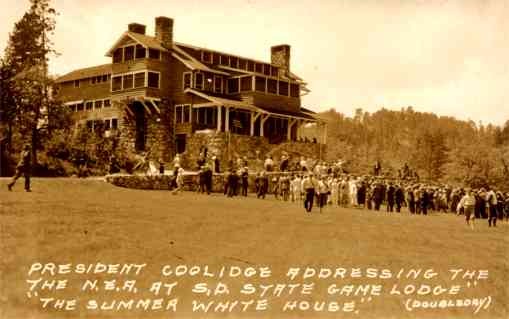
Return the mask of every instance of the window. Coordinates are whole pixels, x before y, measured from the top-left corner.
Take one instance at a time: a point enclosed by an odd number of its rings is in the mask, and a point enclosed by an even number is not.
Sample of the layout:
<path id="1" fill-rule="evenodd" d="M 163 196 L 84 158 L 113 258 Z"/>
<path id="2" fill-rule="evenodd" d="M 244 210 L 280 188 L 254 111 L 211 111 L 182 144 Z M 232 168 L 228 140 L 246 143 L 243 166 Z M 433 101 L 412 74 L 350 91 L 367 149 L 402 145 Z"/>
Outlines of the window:
<path id="1" fill-rule="evenodd" d="M 299 89 L 299 85 L 297 84 L 291 84 L 290 87 L 290 96 L 293 97 L 299 97 L 300 90 Z"/>
<path id="2" fill-rule="evenodd" d="M 136 73 L 134 76 L 134 87 L 137 88 L 145 87 L 145 72 L 139 72 L 141 73 Z"/>
<path id="3" fill-rule="evenodd" d="M 229 64 L 229 57 L 226 55 L 221 55 L 220 60 L 220 64 L 224 66 L 228 66 Z"/>
<path id="4" fill-rule="evenodd" d="M 255 78 L 255 90 L 261 92 L 265 92 L 266 78 L 257 76 Z"/>
<path id="5" fill-rule="evenodd" d="M 133 46 L 129 46 L 124 48 L 124 61 L 129 61 L 134 59 L 134 51 L 135 47 Z"/>
<path id="6" fill-rule="evenodd" d="M 110 107 L 111 106 L 110 102 L 111 103 L 109 99 L 105 99 L 107 100 L 104 100 L 104 107 Z"/>
<path id="7" fill-rule="evenodd" d="M 148 72 L 148 87 L 153 88 L 159 88 L 160 85 L 159 80 L 159 73 L 152 72 Z"/>
<path id="8" fill-rule="evenodd" d="M 133 74 L 123 75 L 123 89 L 132 89 L 134 84 L 133 79 Z"/>
<path id="9" fill-rule="evenodd" d="M 235 79 L 228 79 L 227 84 L 228 89 L 228 93 L 238 93 L 239 91 L 239 79 L 237 78 L 233 78 Z"/>
<path id="10" fill-rule="evenodd" d="M 75 88 L 79 88 L 80 86 L 80 80 L 75 80 L 74 82 L 74 86 Z"/>
<path id="11" fill-rule="evenodd" d="M 104 122 L 104 129 L 106 130 L 110 130 L 111 128 L 111 123 L 110 119 L 105 119 Z"/>
<path id="12" fill-rule="evenodd" d="M 222 87 L 223 89 L 223 84 L 222 77 L 220 76 L 214 76 L 214 92 L 218 93 L 222 93 L 223 92 Z"/>
<path id="13" fill-rule="evenodd" d="M 220 64 L 220 54 L 216 53 L 214 53 L 212 59 L 213 60 L 212 63 L 218 65 L 216 64 Z"/>
<path id="14" fill-rule="evenodd" d="M 263 73 L 266 75 L 269 75 L 270 77 L 271 73 L 271 69 L 270 71 L 271 66 L 269 64 L 265 64 L 264 67 Z"/>
<path id="15" fill-rule="evenodd" d="M 90 77 L 91 83 L 91 84 L 95 84 L 96 82 L 96 77 L 92 77 L 91 79 Z"/>
<path id="16" fill-rule="evenodd" d="M 202 51 L 202 61 L 208 63 L 212 63 L 212 53 L 208 51 Z"/>
<path id="17" fill-rule="evenodd" d="M 112 120 L 111 118 L 111 128 L 114 130 L 118 129 L 118 120 L 117 118 L 113 118 Z"/>
<path id="18" fill-rule="evenodd" d="M 184 89 L 189 88 L 191 87 L 192 79 L 192 73 L 190 72 L 185 72 L 183 75 L 183 87 Z"/>
<path id="19" fill-rule="evenodd" d="M 271 76 L 276 77 L 278 76 L 278 68 L 273 66 L 271 66 Z"/>
<path id="20" fill-rule="evenodd" d="M 101 109 L 103 104 L 103 101 L 102 100 L 99 100 L 95 101 L 95 103 L 94 108 L 97 109 Z"/>
<path id="21" fill-rule="evenodd" d="M 122 61 L 123 49 L 121 48 L 119 48 L 115 50 L 113 54 L 113 63 L 121 63 Z"/>
<path id="22" fill-rule="evenodd" d="M 102 78 L 102 82 L 107 82 L 108 80 L 108 75 L 103 75 Z"/>
<path id="23" fill-rule="evenodd" d="M 246 76 L 248 77 L 241 77 L 240 80 L 240 91 L 251 91 L 252 89 L 252 77 L 250 76 Z"/>
<path id="24" fill-rule="evenodd" d="M 203 89 L 203 85 L 204 77 L 202 73 L 196 73 L 195 76 L 195 88 L 198 89 Z"/>
<path id="25" fill-rule="evenodd" d="M 83 103 L 79 103 L 78 105 L 77 103 L 77 109 L 78 113 L 79 111 L 83 111 L 84 109 L 84 105 Z"/>
<path id="26" fill-rule="evenodd" d="M 158 50 L 149 48 L 149 58 L 152 59 L 158 59 L 159 61 L 160 57 L 160 51 Z"/>
<path id="27" fill-rule="evenodd" d="M 146 58 L 146 48 L 141 45 L 136 45 L 136 59 Z"/>
<path id="28" fill-rule="evenodd" d="M 74 104 L 70 105 L 69 104 L 69 108 L 70 108 L 72 112 L 76 112 L 76 105 Z"/>
<path id="29" fill-rule="evenodd" d="M 255 65 L 255 72 L 258 73 L 263 73 L 263 64 L 257 63 Z"/>
<path id="30" fill-rule="evenodd" d="M 238 68 L 241 69 L 246 70 L 247 68 L 247 61 L 244 59 L 239 59 L 239 64 Z"/>
<path id="31" fill-rule="evenodd" d="M 274 79 L 267 79 L 267 89 L 268 93 L 277 94 L 277 91 L 278 81 Z"/>
<path id="32" fill-rule="evenodd" d="M 189 105 L 185 105 L 183 109 L 183 123 L 189 123 L 190 121 L 190 107 Z"/>
<path id="33" fill-rule="evenodd" d="M 288 96 L 288 82 L 280 81 L 279 82 L 279 95 Z"/>
<path id="34" fill-rule="evenodd" d="M 251 72 L 254 72 L 255 68 L 255 63 L 252 61 L 248 61 L 247 64 L 247 70 Z"/>
<path id="35" fill-rule="evenodd" d="M 93 102 L 89 101 L 91 102 L 86 102 L 85 107 L 87 111 L 89 111 L 93 110 Z"/>
<path id="36" fill-rule="evenodd" d="M 238 68 L 238 58 L 236 57 L 230 57 L 230 66 L 233 68 Z"/>
<path id="37" fill-rule="evenodd" d="M 214 89 L 213 76 L 212 74 L 206 74 L 205 76 L 205 80 L 204 84 L 206 92 L 207 91 L 211 91 L 211 93 Z"/>
<path id="38" fill-rule="evenodd" d="M 93 131 L 93 121 L 90 120 L 86 122 L 87 129 L 90 131 Z"/>
<path id="39" fill-rule="evenodd" d="M 176 119 L 176 123 L 178 124 L 182 123 L 183 106 L 176 106 L 175 115 Z"/>
<path id="40" fill-rule="evenodd" d="M 121 76 L 117 76 L 112 78 L 112 91 L 118 91 L 122 89 L 122 78 Z"/>

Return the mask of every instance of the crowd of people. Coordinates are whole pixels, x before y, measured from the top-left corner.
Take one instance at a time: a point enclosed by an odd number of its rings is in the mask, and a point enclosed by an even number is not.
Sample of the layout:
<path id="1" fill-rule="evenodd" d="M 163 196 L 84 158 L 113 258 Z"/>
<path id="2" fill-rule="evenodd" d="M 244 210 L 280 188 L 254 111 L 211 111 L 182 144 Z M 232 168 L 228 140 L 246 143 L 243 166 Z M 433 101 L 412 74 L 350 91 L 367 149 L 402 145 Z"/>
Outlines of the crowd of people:
<path id="1" fill-rule="evenodd" d="M 432 212 L 452 213 L 465 216 L 466 223 L 473 228 L 475 218 L 487 218 L 489 227 L 496 227 L 497 220 L 509 222 L 509 192 L 505 193 L 490 187 L 476 189 L 450 186 L 441 184 L 435 185 L 418 181 L 418 175 L 405 164 L 396 178 L 384 176 L 379 162 L 375 163 L 372 174 L 360 176 L 349 174 L 343 169 L 343 161 L 328 163 L 309 158 L 291 162 L 288 154 L 283 154 L 277 166 L 271 156 L 267 156 L 262 167 L 255 170 L 254 189 L 256 196 L 262 199 L 271 194 L 278 200 L 304 203 L 305 212 L 311 213 L 316 206 L 320 211 L 327 207 L 346 207 L 400 213 L 404 210 L 411 214 L 426 215 Z M 228 197 L 248 196 L 250 167 L 247 159 L 238 157 L 237 161 L 232 161 L 223 176 L 224 195 Z M 210 193 L 212 178 L 212 169 L 202 166 L 198 175 L 198 191 Z M 276 170 L 280 174 L 273 174 Z"/>

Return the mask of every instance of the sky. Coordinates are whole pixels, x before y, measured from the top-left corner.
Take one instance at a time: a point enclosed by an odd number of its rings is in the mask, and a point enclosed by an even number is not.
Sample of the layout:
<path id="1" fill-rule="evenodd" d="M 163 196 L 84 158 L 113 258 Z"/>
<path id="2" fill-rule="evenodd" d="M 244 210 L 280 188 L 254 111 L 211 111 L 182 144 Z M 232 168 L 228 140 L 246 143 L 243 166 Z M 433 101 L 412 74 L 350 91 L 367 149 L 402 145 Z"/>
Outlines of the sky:
<path id="1" fill-rule="evenodd" d="M 270 62 L 270 46 L 288 43 L 291 47 L 291 70 L 306 81 L 311 92 L 302 98 L 302 105 L 316 111 L 323 111 L 333 108 L 351 117 L 357 107 L 372 113 L 383 107 L 395 110 L 411 106 L 417 111 L 434 113 L 487 124 L 503 125 L 509 118 L 509 1 L 505 0 L 230 0 L 176 1 L 172 0 L 53 0 L 52 5 L 58 12 L 56 31 L 52 38 L 59 56 L 51 59 L 50 71 L 54 74 L 62 75 L 75 69 L 111 62 L 105 54 L 132 21 L 147 25 L 147 35 L 154 35 L 154 17 L 165 16 L 174 18 L 174 37 L 176 41 Z M 14 25 L 29 7 L 29 0 L 0 0 L 0 50 L 2 54 Z"/>

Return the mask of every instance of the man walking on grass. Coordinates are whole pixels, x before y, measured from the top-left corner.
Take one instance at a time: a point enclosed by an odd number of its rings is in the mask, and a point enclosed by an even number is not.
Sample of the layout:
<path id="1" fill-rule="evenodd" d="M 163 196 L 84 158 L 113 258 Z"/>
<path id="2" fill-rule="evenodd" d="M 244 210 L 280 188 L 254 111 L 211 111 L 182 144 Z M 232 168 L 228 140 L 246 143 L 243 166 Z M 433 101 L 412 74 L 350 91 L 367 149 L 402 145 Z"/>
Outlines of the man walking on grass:
<path id="1" fill-rule="evenodd" d="M 311 213 L 311 212 L 313 205 L 315 194 L 315 189 L 316 183 L 315 181 L 312 173 L 309 173 L 306 177 L 302 182 L 302 188 L 305 192 L 305 197 L 304 206 L 306 210 L 306 212 Z"/>
<path id="2" fill-rule="evenodd" d="M 12 191 L 12 188 L 15 184 L 18 178 L 19 178 L 23 175 L 25 179 L 25 192 L 31 192 L 30 184 L 31 162 L 31 158 L 30 145 L 26 144 L 21 154 L 20 159 L 16 167 L 16 171 L 13 177 L 11 182 L 7 185 L 9 191 Z"/>
<path id="3" fill-rule="evenodd" d="M 459 216 L 461 208 L 463 208 L 467 225 L 470 225 L 472 229 L 474 229 L 474 225 L 475 215 L 474 210 L 476 202 L 476 200 L 471 189 L 468 189 L 466 193 L 461 199 L 457 207 L 457 213 Z"/>

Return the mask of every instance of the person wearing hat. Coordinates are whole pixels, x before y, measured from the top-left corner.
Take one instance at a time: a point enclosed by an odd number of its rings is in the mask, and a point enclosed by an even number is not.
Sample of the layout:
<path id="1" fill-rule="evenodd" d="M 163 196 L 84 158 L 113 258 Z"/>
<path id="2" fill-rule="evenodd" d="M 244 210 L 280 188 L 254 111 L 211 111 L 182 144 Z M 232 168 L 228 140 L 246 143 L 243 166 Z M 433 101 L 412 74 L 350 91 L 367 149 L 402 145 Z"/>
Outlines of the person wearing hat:
<path id="1" fill-rule="evenodd" d="M 15 184 L 18 178 L 20 178 L 22 174 L 25 179 L 25 192 L 31 192 L 30 184 L 31 162 L 31 148 L 30 144 L 25 144 L 22 153 L 21 151 L 20 159 L 16 167 L 16 171 L 11 181 L 7 186 L 9 191 L 12 191 L 12 188 Z"/>
<path id="2" fill-rule="evenodd" d="M 475 215 L 474 210 L 476 202 L 476 199 L 471 189 L 467 189 L 466 194 L 463 196 L 458 204 L 457 209 L 457 214 L 459 214 L 461 209 L 463 209 L 465 215 L 465 219 L 468 226 L 469 224 L 473 230 L 474 229 L 474 225 Z"/>
<path id="3" fill-rule="evenodd" d="M 305 194 L 304 208 L 306 209 L 306 212 L 311 213 L 313 205 L 315 195 L 316 181 L 314 180 L 313 173 L 309 173 L 306 177 L 302 182 L 302 189 L 304 190 Z"/>

